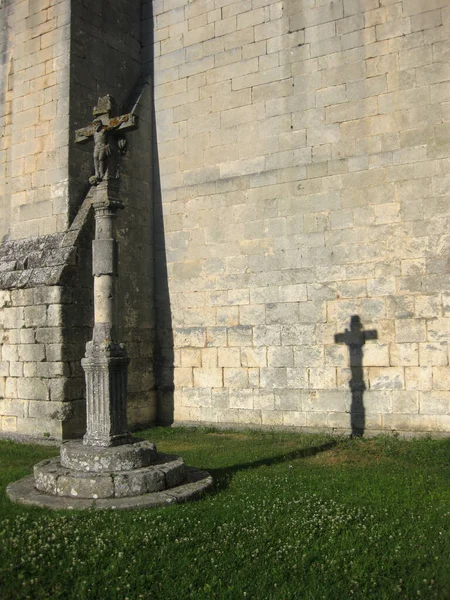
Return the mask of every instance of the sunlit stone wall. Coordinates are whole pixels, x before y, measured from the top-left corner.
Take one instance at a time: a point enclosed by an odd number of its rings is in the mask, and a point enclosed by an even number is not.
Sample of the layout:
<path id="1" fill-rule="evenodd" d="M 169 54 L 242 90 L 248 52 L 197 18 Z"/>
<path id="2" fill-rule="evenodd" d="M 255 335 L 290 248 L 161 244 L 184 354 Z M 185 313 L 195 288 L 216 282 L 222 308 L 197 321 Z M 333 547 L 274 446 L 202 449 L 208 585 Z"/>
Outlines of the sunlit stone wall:
<path id="1" fill-rule="evenodd" d="M 449 262 L 450 126 L 450 7 L 447 0 L 193 0 L 154 1 L 155 92 L 157 133 L 164 234 L 159 251 L 159 262 L 167 261 L 171 322 L 166 324 L 167 347 L 174 341 L 173 361 L 166 360 L 166 380 L 175 382 L 173 397 L 167 384 L 166 406 L 174 405 L 174 421 L 286 426 L 337 431 L 450 433 L 450 369 L 448 359 L 450 328 Z M 349 333 L 351 316 L 358 343 L 352 346 Z"/>

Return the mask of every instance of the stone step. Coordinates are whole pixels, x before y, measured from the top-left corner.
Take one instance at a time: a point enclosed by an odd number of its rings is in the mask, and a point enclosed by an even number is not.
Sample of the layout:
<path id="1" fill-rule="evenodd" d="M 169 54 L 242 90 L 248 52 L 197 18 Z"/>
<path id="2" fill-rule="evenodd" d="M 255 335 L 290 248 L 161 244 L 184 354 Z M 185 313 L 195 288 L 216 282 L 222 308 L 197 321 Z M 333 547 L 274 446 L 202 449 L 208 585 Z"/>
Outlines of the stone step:
<path id="1" fill-rule="evenodd" d="M 213 480 L 209 473 L 194 468 L 186 467 L 185 477 L 185 483 L 165 491 L 149 493 L 138 496 L 115 498 L 93 499 L 57 496 L 39 491 L 35 487 L 35 481 L 33 475 L 24 478 L 8 485 L 7 494 L 11 501 L 27 505 L 38 506 L 56 510 L 67 509 L 71 510 L 94 509 L 128 510 L 138 508 L 147 508 L 160 507 L 199 499 L 212 488 Z"/>
<path id="2" fill-rule="evenodd" d="M 156 445 L 151 442 L 146 440 L 135 440 L 131 443 L 113 447 L 103 447 L 83 444 L 81 440 L 65 442 L 61 445 L 60 454 L 60 461 L 62 466 L 72 470 L 88 472 L 126 471 L 138 468 L 143 468 L 161 461 L 161 455 L 157 453 Z"/>
<path id="3" fill-rule="evenodd" d="M 35 487 L 40 491 L 55 496 L 90 499 L 117 498 L 131 497 L 171 489 L 184 483 L 186 479 L 186 468 L 183 461 L 180 457 L 165 455 L 158 452 L 156 464 L 141 468 L 117 471 L 99 472 L 73 470 L 61 465 L 59 458 L 45 460 L 34 466 Z"/>

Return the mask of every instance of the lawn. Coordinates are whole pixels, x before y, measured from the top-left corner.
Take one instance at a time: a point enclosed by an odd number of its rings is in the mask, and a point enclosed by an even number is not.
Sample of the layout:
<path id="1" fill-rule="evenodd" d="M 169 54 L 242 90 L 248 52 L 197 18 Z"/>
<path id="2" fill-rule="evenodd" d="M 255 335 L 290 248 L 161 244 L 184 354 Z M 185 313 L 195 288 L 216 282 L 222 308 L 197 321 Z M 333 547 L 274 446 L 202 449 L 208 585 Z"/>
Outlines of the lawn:
<path id="1" fill-rule="evenodd" d="M 159 509 L 120 512 L 106 511 L 53 512 L 11 504 L 4 493 L 7 483 L 31 472 L 34 463 L 57 453 L 56 448 L 0 442 L 0 599 L 34 599 L 120 600 L 151 599 L 227 599 L 320 600 L 424 598 L 450 599 L 450 440 L 405 440 L 388 437 L 349 440 L 322 435 L 304 435 L 273 432 L 248 432 L 154 428 L 139 435 L 154 441 L 161 451 L 181 454 L 187 464 L 208 469 L 215 478 L 215 490 L 198 502 Z"/>

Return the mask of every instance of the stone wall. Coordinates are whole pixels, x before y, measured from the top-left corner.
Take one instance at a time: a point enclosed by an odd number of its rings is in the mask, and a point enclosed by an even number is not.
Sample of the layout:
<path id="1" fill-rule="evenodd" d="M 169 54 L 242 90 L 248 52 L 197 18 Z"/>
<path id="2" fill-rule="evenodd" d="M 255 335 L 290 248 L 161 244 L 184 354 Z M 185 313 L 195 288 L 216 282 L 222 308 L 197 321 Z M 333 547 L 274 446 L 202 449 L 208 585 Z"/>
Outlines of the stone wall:
<path id="1" fill-rule="evenodd" d="M 132 427 L 150 424 L 156 418 L 156 398 L 153 370 L 154 331 L 151 169 L 152 120 L 148 62 L 141 61 L 141 45 L 150 46 L 151 28 L 141 25 L 141 0 L 97 2 L 73 0 L 13 0 L 0 4 L 0 192 L 0 305 L 0 432 L 60 438 L 78 436 L 84 432 L 84 382 L 80 363 L 86 341 L 90 339 L 93 319 L 91 241 L 93 233 L 88 180 L 93 171 L 93 143 L 75 144 L 75 130 L 93 121 L 92 111 L 99 97 L 109 94 L 116 100 L 118 113 L 134 110 L 139 119 L 139 128 L 128 136 L 127 154 L 121 159 L 120 196 L 125 205 L 117 220 L 120 255 L 119 308 L 122 319 L 121 341 L 125 342 L 131 361 L 129 372 L 129 422 Z"/>
<path id="2" fill-rule="evenodd" d="M 76 211 L 85 195 L 89 176 L 93 173 L 92 142 L 82 145 L 73 143 L 73 132 L 93 121 L 92 110 L 100 96 L 111 95 L 116 101 L 119 115 L 135 109 L 140 122 L 138 129 L 127 134 L 128 152 L 121 160 L 120 195 L 126 209 L 118 213 L 117 226 L 120 247 L 119 268 L 119 311 L 122 316 L 120 338 L 125 344 L 131 360 L 129 371 L 129 420 L 132 425 L 148 424 L 156 419 L 156 397 L 153 372 L 153 342 L 154 336 L 152 218 L 153 209 L 151 196 L 152 174 L 151 146 L 152 142 L 151 101 L 150 87 L 148 83 L 149 67 L 142 58 L 141 46 L 148 44 L 148 30 L 141 23 L 141 0 L 110 0 L 106 3 L 97 3 L 86 0 L 82 2 L 72 2 L 70 127 L 72 137 L 69 149 L 71 212 Z"/>
<path id="3" fill-rule="evenodd" d="M 69 226 L 68 203 L 69 75 L 70 33 L 70 0 L 9 0 L 0 4 L 0 23 L 2 38 L 0 47 L 0 239 L 16 239 L 51 234 L 65 230 Z"/>
<path id="4" fill-rule="evenodd" d="M 90 199 L 88 198 L 68 232 L 24 240 L 4 242 L 0 247 L 0 398 L 0 432 L 7 435 L 16 434 L 35 437 L 68 438 L 83 435 L 85 423 L 84 375 L 80 364 L 86 342 L 91 338 L 92 318 L 92 279 L 88 270 L 79 267 L 91 261 L 90 241 L 92 234 L 92 225 L 90 217 Z"/>
<path id="5" fill-rule="evenodd" d="M 163 224 L 157 261 L 167 261 L 171 322 L 165 322 L 168 356 L 173 335 L 173 365 L 167 359 L 167 405 L 173 404 L 175 421 L 249 424 L 349 431 L 355 414 L 361 414 L 366 431 L 432 432 L 450 432 L 449 302 L 450 84 L 450 8 L 446 0 L 338 0 L 332 3 L 313 0 L 154 0 L 155 100 Z M 353 316 L 370 335 L 350 367 L 344 332 Z M 349 378 L 359 379 L 364 413 L 349 390 Z"/>

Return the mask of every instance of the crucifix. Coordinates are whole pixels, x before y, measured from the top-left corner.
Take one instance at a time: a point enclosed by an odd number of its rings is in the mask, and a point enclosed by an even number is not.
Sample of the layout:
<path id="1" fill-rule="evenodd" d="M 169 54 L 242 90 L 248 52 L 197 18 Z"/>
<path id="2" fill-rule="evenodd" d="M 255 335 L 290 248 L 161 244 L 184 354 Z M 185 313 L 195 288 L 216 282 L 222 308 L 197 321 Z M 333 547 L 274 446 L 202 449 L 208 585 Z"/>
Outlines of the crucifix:
<path id="1" fill-rule="evenodd" d="M 350 322 L 350 329 L 346 328 L 343 333 L 335 334 L 334 339 L 336 343 L 344 344 L 348 346 L 350 359 L 351 377 L 349 384 L 352 398 L 350 411 L 351 415 L 351 420 L 352 436 L 359 437 L 363 435 L 365 426 L 365 411 L 363 401 L 363 395 L 366 388 L 363 377 L 363 347 L 366 341 L 377 339 L 378 335 L 376 330 L 364 330 L 359 315 L 352 315 Z"/>
<path id="2" fill-rule="evenodd" d="M 89 178 L 90 185 L 96 185 L 106 177 L 111 178 L 117 178 L 117 152 L 126 153 L 126 140 L 122 133 L 137 128 L 137 118 L 132 112 L 119 116 L 111 116 L 115 111 L 115 102 L 111 95 L 99 98 L 97 106 L 93 110 L 94 121 L 86 127 L 79 129 L 75 131 L 75 143 L 84 143 L 94 138 L 94 150 L 93 154 L 95 174 Z"/>
<path id="3" fill-rule="evenodd" d="M 93 242 L 94 314 L 93 339 L 87 343 L 85 356 L 82 360 L 86 381 L 86 396 L 87 430 L 83 440 L 84 445 L 106 447 L 123 445 L 129 443 L 130 438 L 127 428 L 127 372 L 129 361 L 124 345 L 120 343 L 118 337 L 117 292 L 119 250 L 115 229 L 116 213 L 125 206 L 120 198 L 120 185 L 117 155 L 126 150 L 126 141 L 121 133 L 137 128 L 137 119 L 132 112 L 119 116 L 113 116 L 115 105 L 113 98 L 108 95 L 99 99 L 94 111 L 94 121 L 86 127 L 75 132 L 75 142 L 87 142 L 90 138 L 94 139 L 94 163 L 95 173 L 89 180 L 92 186 L 90 193 L 95 216 L 95 238 Z"/>

